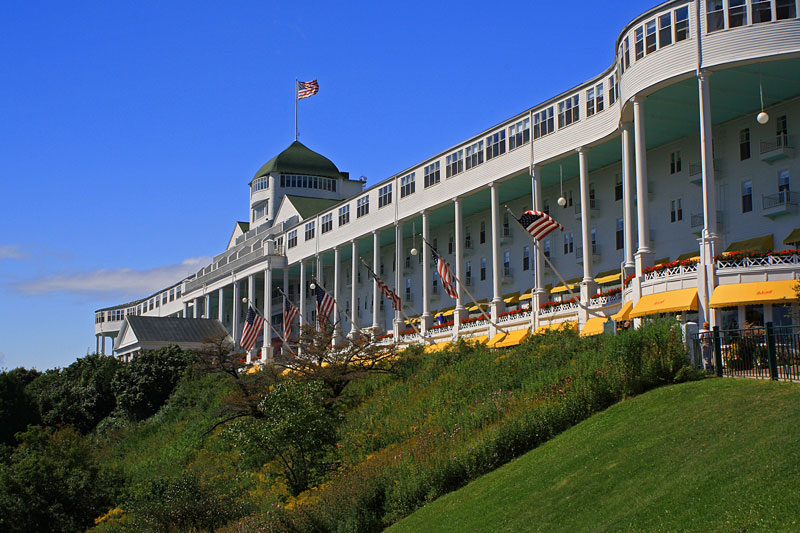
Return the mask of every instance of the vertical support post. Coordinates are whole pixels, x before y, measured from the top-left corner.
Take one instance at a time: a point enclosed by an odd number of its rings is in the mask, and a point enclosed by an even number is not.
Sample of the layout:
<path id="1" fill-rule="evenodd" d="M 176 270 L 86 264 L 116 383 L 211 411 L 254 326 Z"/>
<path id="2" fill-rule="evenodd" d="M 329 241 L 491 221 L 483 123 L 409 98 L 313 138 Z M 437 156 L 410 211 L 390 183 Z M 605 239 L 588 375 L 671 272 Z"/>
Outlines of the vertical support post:
<path id="1" fill-rule="evenodd" d="M 100 336 L 98 335 L 96 335 L 96 349 L 95 353 L 98 354 L 100 353 Z"/>
<path id="2" fill-rule="evenodd" d="M 778 371 L 776 353 L 775 330 L 774 332 L 773 322 L 769 321 L 765 325 L 768 358 L 771 380 L 778 380 Z"/>
<path id="3" fill-rule="evenodd" d="M 264 317 L 265 323 L 263 331 L 263 344 L 261 361 L 266 364 L 271 361 L 272 357 L 272 332 L 271 328 L 272 320 L 272 272 L 271 263 L 268 259 L 264 274 Z"/>
<path id="4" fill-rule="evenodd" d="M 534 252 L 534 285 L 531 297 L 531 328 L 534 332 L 539 325 L 539 306 L 543 301 L 545 294 L 543 279 L 544 252 L 541 246 L 536 246 Z M 533 210 L 542 211 L 541 165 L 532 165 L 532 200 Z"/>
<path id="5" fill-rule="evenodd" d="M 198 316 L 199 298 L 193 298 L 193 303 L 192 318 L 198 318 Z"/>
<path id="6" fill-rule="evenodd" d="M 246 312 L 249 311 L 249 305 L 256 305 L 255 284 L 255 276 L 252 274 L 248 275 L 247 294 L 248 303 Z M 252 361 L 253 354 L 255 347 L 249 350 L 246 356 L 247 365 L 248 363 L 249 365 Z M 266 329 L 262 332 L 266 335 Z"/>
<path id="7" fill-rule="evenodd" d="M 186 300 L 183 304 L 183 318 L 189 318 L 189 302 L 187 301 Z"/>
<path id="8" fill-rule="evenodd" d="M 283 292 L 288 298 L 292 299 L 289 289 L 289 269 L 287 264 L 283 269 Z M 283 331 L 284 338 L 288 341 L 292 337 L 291 326 L 289 331 Z M 289 347 L 284 344 L 282 348 L 282 353 L 287 354 L 289 353 Z M 285 309 L 285 301 L 282 306 L 282 314 Z"/>
<path id="9" fill-rule="evenodd" d="M 306 314 L 306 296 L 307 284 L 305 264 L 305 260 L 301 260 L 300 263 L 299 308 L 301 333 L 302 336 L 302 327 L 307 325 Z"/>
<path id="10" fill-rule="evenodd" d="M 209 319 L 211 318 L 211 294 L 209 293 L 210 294 L 205 294 L 204 299 L 204 318 Z"/>
<path id="11" fill-rule="evenodd" d="M 722 377 L 723 374 L 722 363 L 721 345 L 720 338 L 720 330 L 719 326 L 713 326 L 714 359 L 714 363 L 716 374 L 717 376 Z"/>
<path id="12" fill-rule="evenodd" d="M 431 317 L 429 300 L 430 284 L 430 254 L 425 245 L 422 243 L 418 253 L 422 254 L 422 280 L 423 284 L 422 291 L 422 304 L 421 329 L 422 334 L 426 335 L 431 323 Z M 424 240 L 430 243 L 429 218 L 429 212 L 426 210 L 422 210 L 422 231 Z"/>
<path id="13" fill-rule="evenodd" d="M 101 355 L 106 355 L 105 352 L 105 340 L 106 336 L 102 334 L 101 339 Z"/>
<path id="14" fill-rule="evenodd" d="M 405 258 L 403 243 L 403 224 L 399 221 L 395 223 L 395 293 L 405 302 L 405 294 L 403 286 L 403 281 L 402 270 Z M 395 343 L 399 341 L 399 335 L 401 330 L 402 319 L 400 309 L 394 312 L 393 325 Z"/>
<path id="15" fill-rule="evenodd" d="M 580 296 L 583 306 L 588 306 L 591 298 L 597 289 L 593 276 L 592 261 L 593 255 L 591 235 L 590 231 L 591 211 L 588 177 L 588 164 L 586 151 L 582 148 L 578 148 L 579 168 L 579 182 L 581 201 L 581 232 L 582 244 L 583 278 L 581 284 Z M 583 326 L 588 319 L 588 314 L 585 308 L 581 307 L 579 311 L 579 328 Z"/>
<path id="16" fill-rule="evenodd" d="M 639 270 L 652 266 L 652 253 L 649 240 L 648 189 L 647 174 L 645 125 L 644 118 L 644 98 L 640 97 L 632 98 L 634 114 L 635 159 L 636 177 L 637 207 L 638 228 L 637 277 L 641 276 Z"/>
<path id="17" fill-rule="evenodd" d="M 239 324 L 239 319 L 241 311 L 241 293 L 239 283 L 234 277 L 233 288 L 232 313 L 232 317 L 231 321 L 232 325 L 232 333 L 234 340 L 234 346 L 237 351 L 240 347 L 239 343 L 241 339 L 241 334 Z"/>
<path id="18" fill-rule="evenodd" d="M 341 326 L 339 318 L 339 312 L 338 307 L 340 300 L 340 287 L 341 283 L 340 266 L 340 258 L 341 254 L 340 247 L 336 246 L 334 249 L 334 273 L 333 296 L 336 303 L 333 310 L 334 317 L 333 318 L 334 328 L 332 341 L 333 345 L 338 345 L 341 334 Z"/>
<path id="19" fill-rule="evenodd" d="M 358 330 L 357 320 L 360 310 L 357 303 L 358 299 L 358 285 L 357 281 L 358 277 L 359 260 L 358 249 L 358 241 L 354 239 L 351 243 L 352 258 L 351 265 L 351 321 L 350 335 L 355 335 Z"/>
<path id="20" fill-rule="evenodd" d="M 377 281 L 373 279 L 373 301 L 372 312 L 373 318 L 372 322 L 373 336 L 378 336 L 380 328 L 378 321 L 379 301 L 379 294 Z M 372 267 L 374 272 L 379 272 L 380 258 L 380 237 L 378 231 L 373 231 L 373 265 Z"/>
<path id="21" fill-rule="evenodd" d="M 220 288 L 218 291 L 218 320 L 224 325 L 224 288 Z"/>
<path id="22" fill-rule="evenodd" d="M 501 272 L 500 249 L 500 217 L 499 194 L 499 185 L 496 181 L 489 184 L 490 189 L 491 215 L 491 239 L 492 261 L 492 285 L 493 295 L 491 303 L 491 314 L 492 322 L 497 323 L 498 317 L 502 310 L 503 302 L 501 292 Z M 490 338 L 493 338 L 496 333 L 494 325 L 490 325 Z"/>
<path id="23" fill-rule="evenodd" d="M 455 249 L 456 277 L 460 282 L 456 283 L 457 291 L 456 307 L 454 313 L 454 333 L 457 338 L 460 327 L 460 321 L 467 316 L 463 301 L 463 296 L 464 292 L 461 282 L 464 282 L 463 271 L 463 266 L 464 262 L 463 257 L 463 232 L 462 205 L 460 197 L 455 197 L 454 202 L 455 234 Z"/>
<path id="24" fill-rule="evenodd" d="M 634 234 L 633 225 L 635 217 L 633 210 L 633 190 L 632 183 L 634 179 L 634 167 L 632 159 L 631 142 L 631 123 L 622 123 L 622 170 L 623 200 L 624 248 L 624 267 L 626 276 L 634 273 L 635 266 L 633 254 L 634 254 Z"/>

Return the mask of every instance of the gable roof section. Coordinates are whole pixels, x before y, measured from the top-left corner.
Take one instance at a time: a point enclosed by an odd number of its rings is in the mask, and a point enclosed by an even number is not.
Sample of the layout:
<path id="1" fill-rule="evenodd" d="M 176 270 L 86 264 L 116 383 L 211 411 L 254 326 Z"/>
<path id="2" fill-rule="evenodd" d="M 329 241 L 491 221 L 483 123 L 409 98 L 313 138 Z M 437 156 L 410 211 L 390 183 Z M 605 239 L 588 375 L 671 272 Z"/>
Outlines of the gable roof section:
<path id="1" fill-rule="evenodd" d="M 226 249 L 230 249 L 232 247 L 236 244 L 236 240 L 239 236 L 243 235 L 249 231 L 250 226 L 249 222 L 237 221 L 235 226 Z"/>
<path id="2" fill-rule="evenodd" d="M 304 196 L 286 195 L 284 201 L 290 201 L 302 219 L 306 219 L 315 215 L 341 202 L 342 200 L 305 197 Z"/>
<path id="3" fill-rule="evenodd" d="M 219 320 L 215 319 L 202 319 L 186 318 L 139 316 L 134 315 L 125 317 L 136 338 L 140 343 L 147 342 L 192 343 L 202 343 L 204 339 L 222 335 L 229 335 Z"/>
<path id="4" fill-rule="evenodd" d="M 253 180 L 271 173 L 301 174 L 337 178 L 343 177 L 337 167 L 327 158 L 311 150 L 298 141 L 294 141 L 290 146 L 273 158 L 260 168 L 253 178 Z"/>

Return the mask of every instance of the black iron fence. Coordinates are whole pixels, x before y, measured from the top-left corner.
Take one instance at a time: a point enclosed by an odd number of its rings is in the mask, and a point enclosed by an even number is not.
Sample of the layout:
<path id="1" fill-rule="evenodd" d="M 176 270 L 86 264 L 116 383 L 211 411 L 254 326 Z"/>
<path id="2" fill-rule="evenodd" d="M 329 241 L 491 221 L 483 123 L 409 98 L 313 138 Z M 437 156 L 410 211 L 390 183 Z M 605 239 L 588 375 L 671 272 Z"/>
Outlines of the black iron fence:
<path id="1" fill-rule="evenodd" d="M 775 326 L 770 322 L 766 326 L 732 330 L 721 330 L 716 326 L 713 331 L 694 334 L 690 337 L 693 364 L 698 367 L 705 368 L 721 376 L 800 381 L 800 326 Z"/>

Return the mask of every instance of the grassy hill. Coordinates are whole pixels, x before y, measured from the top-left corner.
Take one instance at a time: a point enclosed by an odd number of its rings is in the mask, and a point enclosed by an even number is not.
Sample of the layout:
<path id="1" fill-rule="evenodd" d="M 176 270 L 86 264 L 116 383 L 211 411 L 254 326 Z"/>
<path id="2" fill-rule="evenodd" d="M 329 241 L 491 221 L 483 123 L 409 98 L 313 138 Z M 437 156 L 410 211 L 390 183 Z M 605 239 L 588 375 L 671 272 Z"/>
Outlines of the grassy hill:
<path id="1" fill-rule="evenodd" d="M 570 429 L 536 449 L 459 490 L 439 498 L 392 527 L 390 531 L 511 531 L 668 530 L 741 531 L 755 529 L 800 530 L 800 403 L 800 385 L 729 379 L 708 379 L 702 381 L 664 387 L 620 403 Z"/>

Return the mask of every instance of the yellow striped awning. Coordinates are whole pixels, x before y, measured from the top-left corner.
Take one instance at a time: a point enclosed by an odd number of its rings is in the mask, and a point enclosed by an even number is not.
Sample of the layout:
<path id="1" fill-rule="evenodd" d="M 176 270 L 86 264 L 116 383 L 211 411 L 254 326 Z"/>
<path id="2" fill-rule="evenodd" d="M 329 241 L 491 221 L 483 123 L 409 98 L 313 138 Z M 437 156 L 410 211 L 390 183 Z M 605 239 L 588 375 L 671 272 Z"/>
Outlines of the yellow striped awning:
<path id="1" fill-rule="evenodd" d="M 607 317 L 591 317 L 586 323 L 580 333 L 581 337 L 591 336 L 595 335 L 602 334 L 604 330 L 604 325 L 607 320 Z"/>
<path id="2" fill-rule="evenodd" d="M 633 302 L 629 301 L 624 303 L 619 311 L 611 316 L 611 319 L 618 321 L 624 321 L 629 320 L 630 311 L 632 310 L 633 306 Z"/>
<path id="3" fill-rule="evenodd" d="M 797 294 L 793 288 L 799 283 L 795 280 L 782 280 L 778 281 L 757 282 L 721 285 L 716 287 L 708 305 L 713 308 L 768 303 L 789 303 L 797 300 Z"/>
<path id="4" fill-rule="evenodd" d="M 554 294 L 558 293 L 565 292 L 568 290 L 566 285 L 560 285 L 551 289 L 551 294 Z M 568 289 L 572 290 L 576 288 L 576 284 L 570 284 Z"/>
<path id="5" fill-rule="evenodd" d="M 517 292 L 509 293 L 503 296 L 503 300 L 505 304 L 514 304 L 519 302 L 520 298 L 520 291 L 515 291 Z M 528 300 L 530 297 L 529 295 Z"/>
<path id="6" fill-rule="evenodd" d="M 566 321 L 562 322 L 539 326 L 534 333 L 535 335 L 539 335 L 547 333 L 548 331 L 577 330 L 578 325 L 576 321 Z"/>
<path id="7" fill-rule="evenodd" d="M 470 337 L 463 339 L 468 343 L 475 344 L 482 343 L 486 343 L 490 340 L 488 335 L 482 335 L 480 336 Z"/>
<path id="8" fill-rule="evenodd" d="M 604 284 L 620 280 L 621 278 L 621 273 L 617 271 L 617 273 L 601 277 L 596 278 L 595 281 L 598 284 Z"/>
<path id="9" fill-rule="evenodd" d="M 489 342 L 488 345 L 491 348 L 497 348 L 515 346 L 519 344 L 529 335 L 529 328 L 525 328 L 504 333 L 502 332 L 496 334 Z"/>
<path id="10" fill-rule="evenodd" d="M 533 293 L 529 292 L 519 296 L 519 301 L 528 300 L 532 299 L 532 294 Z"/>
<path id="11" fill-rule="evenodd" d="M 681 289 L 642 296 L 638 303 L 634 306 L 629 315 L 631 318 L 640 317 L 652 314 L 667 313 L 690 310 L 698 310 L 698 304 L 697 289 L 692 288 L 690 289 Z"/>
<path id="12" fill-rule="evenodd" d="M 483 308 L 484 309 L 488 307 L 487 301 L 486 299 L 482 299 L 475 302 L 476 305 L 473 305 L 467 308 L 468 311 L 475 311 L 479 310 Z"/>

